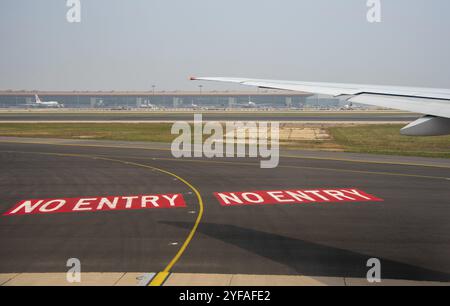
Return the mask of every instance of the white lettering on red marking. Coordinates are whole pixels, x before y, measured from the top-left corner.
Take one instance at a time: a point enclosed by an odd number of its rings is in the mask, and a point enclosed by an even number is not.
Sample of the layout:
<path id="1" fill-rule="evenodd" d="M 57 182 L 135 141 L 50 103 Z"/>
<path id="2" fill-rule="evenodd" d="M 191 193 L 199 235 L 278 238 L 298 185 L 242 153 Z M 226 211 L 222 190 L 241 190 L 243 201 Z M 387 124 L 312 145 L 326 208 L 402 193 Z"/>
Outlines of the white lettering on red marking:
<path id="1" fill-rule="evenodd" d="M 158 195 L 121 196 L 103 197 L 79 198 L 44 199 L 26 200 L 20 202 L 2 216 L 24 215 L 33 214 L 52 214 L 59 213 L 82 212 L 108 211 L 119 210 L 129 210 L 163 208 L 176 208 L 187 207 L 182 194 L 162 194 Z"/>
<path id="2" fill-rule="evenodd" d="M 241 192 L 216 192 L 214 194 L 222 206 L 262 205 L 273 204 L 300 204 L 323 203 L 348 202 L 379 202 L 383 200 L 374 196 L 357 189 L 348 189 L 326 189 L 304 190 L 281 190 L 263 191 Z"/>

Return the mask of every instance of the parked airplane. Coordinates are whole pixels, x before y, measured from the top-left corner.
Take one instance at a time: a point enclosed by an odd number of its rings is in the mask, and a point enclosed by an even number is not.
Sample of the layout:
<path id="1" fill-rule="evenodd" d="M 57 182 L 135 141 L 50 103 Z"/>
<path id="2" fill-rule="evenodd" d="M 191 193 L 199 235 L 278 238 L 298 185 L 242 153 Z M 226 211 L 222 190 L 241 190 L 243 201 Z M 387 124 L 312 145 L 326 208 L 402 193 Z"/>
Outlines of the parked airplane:
<path id="1" fill-rule="evenodd" d="M 251 97 L 250 96 L 247 103 L 236 103 L 232 105 L 235 106 L 243 108 L 251 109 L 264 108 L 268 108 L 273 106 L 269 104 L 254 103 L 256 102 L 251 101 Z"/>
<path id="2" fill-rule="evenodd" d="M 58 108 L 62 108 L 63 106 L 63 105 L 56 101 L 47 101 L 45 102 L 40 100 L 39 96 L 36 93 L 35 98 L 35 103 L 33 106 L 49 107 Z"/>
<path id="3" fill-rule="evenodd" d="M 353 103 L 351 102 L 347 104 L 342 107 L 341 110 L 353 110 Z"/>
<path id="4" fill-rule="evenodd" d="M 234 78 L 212 77 L 192 77 L 191 80 L 206 81 L 228 82 L 268 89 L 276 89 L 314 93 L 347 98 L 348 103 L 359 103 L 420 113 L 425 115 L 402 129 L 401 134 L 411 136 L 433 136 L 446 135 L 450 134 L 450 89 L 444 89 L 403 87 L 350 84 L 290 81 Z"/>
<path id="5" fill-rule="evenodd" d="M 196 104 L 193 102 L 190 104 L 183 107 L 190 109 L 197 110 L 201 109 L 201 107 L 200 107 Z"/>
<path id="6" fill-rule="evenodd" d="M 152 104 L 151 103 L 148 99 L 148 102 L 147 99 L 144 103 L 139 106 L 141 108 L 151 109 L 155 110 L 159 108 L 158 107 Z"/>
<path id="7" fill-rule="evenodd" d="M 257 104 L 255 102 L 249 101 L 246 103 L 237 103 L 233 104 L 233 107 L 248 108 L 257 108 Z"/>

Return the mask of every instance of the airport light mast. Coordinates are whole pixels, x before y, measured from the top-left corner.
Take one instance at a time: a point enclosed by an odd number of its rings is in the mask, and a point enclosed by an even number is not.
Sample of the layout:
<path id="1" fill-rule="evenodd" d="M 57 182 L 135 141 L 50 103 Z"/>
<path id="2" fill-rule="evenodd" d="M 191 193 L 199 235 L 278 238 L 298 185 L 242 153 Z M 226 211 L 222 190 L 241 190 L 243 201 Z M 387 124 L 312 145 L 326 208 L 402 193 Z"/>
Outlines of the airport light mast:
<path id="1" fill-rule="evenodd" d="M 156 85 L 152 84 L 152 98 L 149 97 L 149 101 L 148 101 L 147 105 L 150 105 L 150 103 L 155 103 L 155 91 Z"/>
<path id="2" fill-rule="evenodd" d="M 199 86 L 199 92 L 200 96 L 202 95 L 202 93 L 203 85 L 199 85 L 198 88 Z M 197 103 L 200 102 L 201 98 L 202 97 L 197 97 L 199 98 L 198 99 Z"/>

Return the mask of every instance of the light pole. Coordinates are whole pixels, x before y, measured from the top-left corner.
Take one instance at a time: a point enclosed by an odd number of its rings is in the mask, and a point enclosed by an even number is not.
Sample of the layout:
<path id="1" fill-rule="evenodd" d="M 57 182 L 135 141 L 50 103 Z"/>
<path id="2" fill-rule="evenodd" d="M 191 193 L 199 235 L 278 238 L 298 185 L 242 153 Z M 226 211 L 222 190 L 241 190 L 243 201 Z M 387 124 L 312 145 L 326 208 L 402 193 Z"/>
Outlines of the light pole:
<path id="1" fill-rule="evenodd" d="M 199 86 L 199 92 L 201 97 L 202 94 L 203 85 L 199 85 L 198 88 Z M 200 96 L 197 102 L 197 104 L 200 100 L 201 98 Z"/>
<path id="2" fill-rule="evenodd" d="M 155 103 L 155 91 L 156 85 L 153 84 L 152 87 L 152 96 L 151 100 L 149 97 L 149 100 L 147 104 L 148 105 L 152 104 L 150 103 Z"/>

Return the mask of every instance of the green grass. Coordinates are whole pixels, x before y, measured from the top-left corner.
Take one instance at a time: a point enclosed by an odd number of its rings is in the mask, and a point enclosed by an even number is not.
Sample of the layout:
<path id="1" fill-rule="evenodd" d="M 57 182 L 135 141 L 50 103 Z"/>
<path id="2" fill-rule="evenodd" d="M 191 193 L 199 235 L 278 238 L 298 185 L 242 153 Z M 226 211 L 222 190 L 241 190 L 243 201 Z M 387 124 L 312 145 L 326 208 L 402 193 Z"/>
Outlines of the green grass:
<path id="1" fill-rule="evenodd" d="M 348 152 L 416 156 L 450 158 L 450 136 L 434 137 L 409 137 L 400 135 L 401 125 L 384 125 L 341 126 L 337 127 L 329 127 L 328 131 L 333 138 L 331 140 L 319 141 L 297 141 L 286 145 L 287 148 L 328 149 L 342 149 Z M 168 143 L 178 136 L 170 134 L 172 124 L 165 123 L 38 123 L 0 123 L 0 136 L 49 138 L 80 139 L 161 142 Z"/>
<path id="2" fill-rule="evenodd" d="M 345 151 L 352 152 L 397 155 L 414 156 L 435 157 L 450 158 L 450 136 L 428 137 L 418 137 L 402 136 L 399 131 L 404 125 L 362 125 L 364 126 L 341 127 L 332 127 L 328 129 L 335 142 L 342 147 Z"/>
<path id="3" fill-rule="evenodd" d="M 100 123 L 28 123 L 24 124 L 20 123 L 2 123 L 0 126 L 0 136 L 25 137 L 48 138 L 77 139 L 112 140 L 135 141 L 162 142 L 171 142 L 177 135 L 171 135 L 171 124 L 159 123 L 144 124 Z"/>

